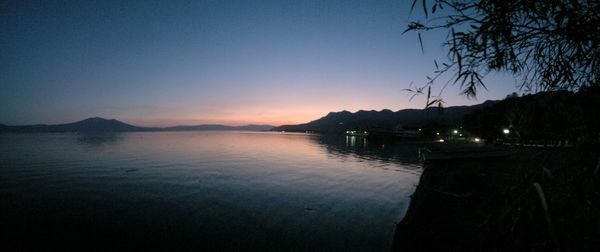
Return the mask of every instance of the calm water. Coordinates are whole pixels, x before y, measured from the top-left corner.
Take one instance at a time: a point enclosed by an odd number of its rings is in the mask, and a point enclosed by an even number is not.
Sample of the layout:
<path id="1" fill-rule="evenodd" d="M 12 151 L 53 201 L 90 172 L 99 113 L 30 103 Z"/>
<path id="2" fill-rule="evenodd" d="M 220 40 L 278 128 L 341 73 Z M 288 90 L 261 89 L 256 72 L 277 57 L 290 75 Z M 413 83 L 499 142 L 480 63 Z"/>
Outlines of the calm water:
<path id="1" fill-rule="evenodd" d="M 383 146 L 369 143 L 360 138 L 298 134 L 226 132 L 156 132 L 152 133 L 87 134 L 0 134 L 0 218 L 3 235 L 12 245 L 27 249 L 61 247 L 86 249 L 103 248 L 221 249 L 228 250 L 318 250 L 356 251 L 389 251 L 395 224 L 401 220 L 420 174 L 420 165 L 415 163 L 415 146 Z"/>

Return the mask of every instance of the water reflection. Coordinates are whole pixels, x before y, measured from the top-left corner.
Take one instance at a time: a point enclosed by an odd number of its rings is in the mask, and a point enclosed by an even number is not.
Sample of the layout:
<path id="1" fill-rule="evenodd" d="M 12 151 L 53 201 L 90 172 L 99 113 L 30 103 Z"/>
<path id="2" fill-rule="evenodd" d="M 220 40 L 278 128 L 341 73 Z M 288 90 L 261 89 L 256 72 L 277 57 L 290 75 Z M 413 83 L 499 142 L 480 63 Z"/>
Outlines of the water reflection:
<path id="1" fill-rule="evenodd" d="M 418 179 L 415 146 L 381 146 L 359 138 L 319 135 L 239 132 L 138 132 L 103 134 L 14 134 L 0 135 L 0 205 L 9 206 L 0 217 L 0 222 L 13 231 L 8 239 L 25 244 L 23 250 L 40 250 L 35 245 L 61 248 L 75 241 L 113 248 L 137 248 L 151 246 L 165 250 L 180 250 L 287 251 L 292 250 L 315 251 L 389 251 L 395 224 L 401 219 Z"/>
<path id="2" fill-rule="evenodd" d="M 417 158 L 417 146 L 413 144 L 393 144 L 369 143 L 365 137 L 333 135 L 314 135 L 309 138 L 318 144 L 330 154 L 337 157 L 344 157 L 351 156 L 363 159 L 402 164 L 404 168 L 411 169 L 420 169 L 421 165 Z"/>
<path id="3" fill-rule="evenodd" d="M 102 147 L 108 145 L 113 145 L 118 144 L 118 142 L 123 140 L 125 133 L 115 132 L 108 132 L 104 133 L 100 132 L 94 133 L 96 132 L 83 132 L 76 134 L 76 139 L 77 143 L 85 147 Z"/>

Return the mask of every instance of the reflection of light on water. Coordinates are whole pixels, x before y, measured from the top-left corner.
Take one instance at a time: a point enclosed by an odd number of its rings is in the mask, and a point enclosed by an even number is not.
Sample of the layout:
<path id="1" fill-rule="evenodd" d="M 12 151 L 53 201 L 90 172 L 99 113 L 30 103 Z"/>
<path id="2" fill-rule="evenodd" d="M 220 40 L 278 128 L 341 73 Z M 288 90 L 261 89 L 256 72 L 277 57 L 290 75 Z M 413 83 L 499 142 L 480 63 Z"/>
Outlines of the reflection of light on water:
<path id="1" fill-rule="evenodd" d="M 357 137 L 362 140 L 361 142 L 359 139 L 358 146 L 357 143 L 357 138 L 356 136 L 352 136 L 348 135 L 346 136 L 345 137 L 345 142 L 347 147 L 359 147 L 366 148 L 367 146 L 367 139 L 364 137 Z"/>
<path id="2" fill-rule="evenodd" d="M 352 147 L 354 147 L 356 144 L 356 137 L 354 136 L 346 136 L 346 145 Z"/>

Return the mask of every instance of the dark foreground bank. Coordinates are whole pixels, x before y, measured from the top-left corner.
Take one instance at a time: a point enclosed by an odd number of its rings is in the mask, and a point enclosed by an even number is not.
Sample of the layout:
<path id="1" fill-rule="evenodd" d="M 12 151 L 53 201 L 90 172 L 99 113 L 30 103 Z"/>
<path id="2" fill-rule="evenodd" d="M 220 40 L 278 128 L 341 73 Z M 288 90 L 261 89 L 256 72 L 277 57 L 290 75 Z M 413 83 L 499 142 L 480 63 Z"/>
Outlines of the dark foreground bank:
<path id="1" fill-rule="evenodd" d="M 394 240 L 393 251 L 513 251 L 517 250 L 534 251 L 600 251 L 600 209 L 598 209 L 598 188 L 590 187 L 590 177 L 583 178 L 576 170 L 575 156 L 576 150 L 569 148 L 520 148 L 517 154 L 510 157 L 480 160 L 451 160 L 427 162 L 419 184 L 412 198 L 410 207 L 404 219 L 397 225 Z"/>

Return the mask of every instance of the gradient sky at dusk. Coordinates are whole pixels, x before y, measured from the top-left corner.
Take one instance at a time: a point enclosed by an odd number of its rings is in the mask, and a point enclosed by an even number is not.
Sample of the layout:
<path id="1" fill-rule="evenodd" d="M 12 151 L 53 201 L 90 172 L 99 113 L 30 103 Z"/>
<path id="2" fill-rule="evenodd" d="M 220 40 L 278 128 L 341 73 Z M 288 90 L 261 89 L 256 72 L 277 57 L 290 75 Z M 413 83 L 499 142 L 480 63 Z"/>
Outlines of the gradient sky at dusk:
<path id="1" fill-rule="evenodd" d="M 316 119 L 331 111 L 350 110 L 423 108 L 424 96 L 408 102 L 409 95 L 401 90 L 413 82 L 420 85 L 434 69 L 433 58 L 444 59 L 445 54 L 440 44 L 446 33 L 432 33 L 424 35 L 425 53 L 421 52 L 416 34 L 401 34 L 409 20 L 421 17 L 418 10 L 409 17 L 410 1 L 277 1 L 42 1 L 3 1 L 0 5 L 0 124 L 59 123 L 70 122 L 93 116 L 113 118 L 144 126 L 160 126 L 184 124 L 219 123 L 237 125 L 251 123 L 281 124 L 301 123 Z M 509 75 L 494 75 L 485 78 L 489 91 L 480 93 L 478 100 L 468 100 L 459 94 L 458 86 L 445 91 L 446 106 L 480 103 L 487 99 L 499 99 L 516 90 L 514 80 Z"/>

